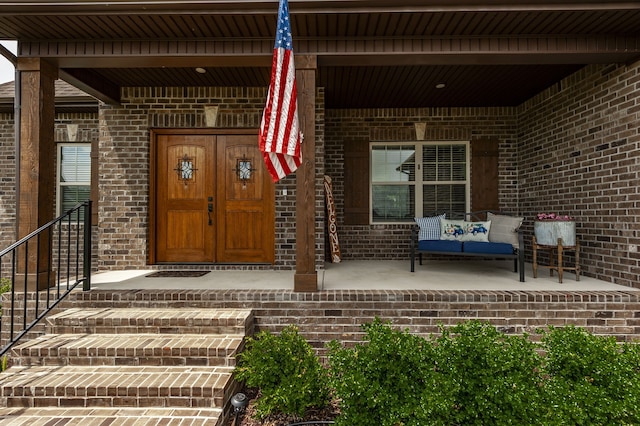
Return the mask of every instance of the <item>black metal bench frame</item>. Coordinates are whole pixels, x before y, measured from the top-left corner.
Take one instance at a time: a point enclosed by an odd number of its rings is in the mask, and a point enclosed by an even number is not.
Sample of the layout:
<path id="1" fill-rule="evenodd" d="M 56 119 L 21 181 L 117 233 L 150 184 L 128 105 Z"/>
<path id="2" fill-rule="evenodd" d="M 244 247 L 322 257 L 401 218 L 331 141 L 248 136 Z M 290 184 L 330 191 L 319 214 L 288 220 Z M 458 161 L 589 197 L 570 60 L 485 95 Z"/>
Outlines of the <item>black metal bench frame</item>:
<path id="1" fill-rule="evenodd" d="M 525 268 L 524 263 L 524 238 L 522 230 L 518 230 L 518 248 L 513 248 L 513 254 L 475 253 L 424 250 L 418 249 L 418 236 L 419 228 L 416 224 L 411 230 L 410 256 L 411 262 L 411 272 L 415 272 L 415 260 L 417 255 L 420 265 L 422 265 L 422 260 L 423 254 L 452 256 L 463 257 L 476 257 L 488 259 L 513 259 L 513 272 L 519 272 L 519 282 L 525 282 L 524 273 Z M 513 214 L 495 211 L 479 211 L 460 214 L 453 214 L 447 213 L 448 218 L 468 220 L 469 221 L 484 221 L 488 212 L 498 215 L 510 216 L 514 216 Z M 433 213 L 434 216 L 439 213 Z"/>

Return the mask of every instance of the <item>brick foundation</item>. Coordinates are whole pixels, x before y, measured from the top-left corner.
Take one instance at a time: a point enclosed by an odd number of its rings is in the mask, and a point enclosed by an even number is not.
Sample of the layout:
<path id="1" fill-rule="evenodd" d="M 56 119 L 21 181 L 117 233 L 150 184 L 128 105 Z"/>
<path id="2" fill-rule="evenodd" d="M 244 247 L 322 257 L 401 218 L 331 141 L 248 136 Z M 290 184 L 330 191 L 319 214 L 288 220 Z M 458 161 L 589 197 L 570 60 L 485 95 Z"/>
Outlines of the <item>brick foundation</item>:
<path id="1" fill-rule="evenodd" d="M 316 293 L 296 293 L 284 290 L 254 290 L 238 291 L 188 290 L 182 291 L 160 290 L 133 290 L 117 292 L 107 291 L 74 292 L 64 306 L 85 307 L 155 307 L 250 308 L 254 310 L 256 330 L 269 330 L 277 332 L 289 324 L 299 325 L 302 334 L 320 351 L 331 339 L 349 343 L 361 341 L 362 334 L 361 325 L 377 317 L 390 321 L 396 326 L 424 335 L 439 332 L 439 324 L 450 325 L 469 319 L 486 320 L 508 333 L 534 332 L 537 328 L 549 325 L 561 326 L 571 324 L 583 327 L 594 334 L 615 336 L 618 341 L 632 341 L 640 337 L 640 293 L 634 291 L 624 292 L 563 292 L 489 291 L 348 291 L 324 291 Z"/>

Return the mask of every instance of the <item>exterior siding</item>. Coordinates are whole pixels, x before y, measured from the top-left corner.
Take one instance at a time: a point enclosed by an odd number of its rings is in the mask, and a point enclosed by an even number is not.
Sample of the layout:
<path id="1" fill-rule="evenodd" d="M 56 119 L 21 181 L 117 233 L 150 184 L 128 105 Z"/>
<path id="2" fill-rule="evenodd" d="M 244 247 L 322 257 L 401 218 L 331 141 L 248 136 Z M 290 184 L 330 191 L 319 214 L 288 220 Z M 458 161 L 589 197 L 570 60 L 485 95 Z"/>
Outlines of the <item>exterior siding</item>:
<path id="1" fill-rule="evenodd" d="M 552 212 L 572 215 L 576 218 L 577 234 L 581 248 L 581 263 L 584 274 L 622 285 L 640 288 L 640 276 L 638 247 L 640 243 L 640 178 L 640 61 L 628 66 L 602 65 L 589 66 L 562 81 L 520 106 L 518 116 L 519 141 L 518 154 L 521 211 L 530 219 L 540 212 Z M 528 221 L 529 236 L 532 231 Z"/>
<path id="2" fill-rule="evenodd" d="M 426 123 L 425 141 L 466 141 L 483 138 L 491 138 L 499 141 L 500 158 L 499 163 L 499 196 L 500 210 L 518 213 L 517 154 L 517 117 L 515 108 L 425 108 L 420 109 L 339 110 L 326 111 L 326 172 L 332 177 L 339 225 L 338 229 L 341 251 L 344 259 L 358 259 L 409 258 L 409 244 L 411 224 L 393 225 L 345 225 L 339 222 L 344 216 L 344 144 L 351 140 L 386 141 L 417 141 L 415 123 Z"/>

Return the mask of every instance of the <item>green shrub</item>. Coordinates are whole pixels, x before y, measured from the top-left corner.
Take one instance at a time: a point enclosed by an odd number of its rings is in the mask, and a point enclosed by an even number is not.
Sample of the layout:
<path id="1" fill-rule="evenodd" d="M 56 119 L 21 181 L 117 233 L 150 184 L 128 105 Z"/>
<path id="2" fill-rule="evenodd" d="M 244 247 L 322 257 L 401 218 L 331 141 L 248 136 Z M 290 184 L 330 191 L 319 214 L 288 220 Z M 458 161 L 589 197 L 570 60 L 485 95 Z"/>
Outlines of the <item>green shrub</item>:
<path id="1" fill-rule="evenodd" d="M 540 424 L 539 411 L 541 399 L 539 370 L 541 366 L 541 359 L 535 349 L 536 345 L 525 336 L 510 336 L 502 333 L 489 323 L 472 320 L 447 329 L 442 328 L 442 336 L 436 340 L 440 359 L 439 366 L 445 376 L 456 385 L 455 403 L 445 420 L 445 424 L 482 425 L 507 425 L 512 424 L 523 425 Z"/>
<path id="2" fill-rule="evenodd" d="M 5 277 L 0 279 L 0 322 L 1 324 L 2 308 L 2 294 L 11 291 L 12 287 L 12 283 L 11 279 Z M 8 359 L 5 354 L 0 361 L 0 372 L 5 371 L 8 365 Z"/>
<path id="3" fill-rule="evenodd" d="M 275 413 L 301 416 L 309 408 L 327 406 L 329 399 L 329 392 L 326 369 L 322 366 L 313 349 L 303 337 L 299 335 L 297 327 L 289 326 L 278 335 L 265 331 L 258 333 L 256 338 L 247 338 L 246 348 L 239 356 L 238 365 L 235 370 L 236 378 L 245 382 L 247 386 L 260 388 L 260 396 L 256 403 L 256 415 L 260 419 Z"/>
<path id="4" fill-rule="evenodd" d="M 335 395 L 340 402 L 340 414 L 336 420 L 336 425 L 381 426 L 444 424 L 436 421 L 451 408 L 453 401 L 450 386 L 445 377 L 439 372 L 435 347 L 425 339 L 408 333 L 394 330 L 388 325 L 377 319 L 371 324 L 362 326 L 366 332 L 365 342 L 352 348 L 343 348 L 336 341 L 329 344 L 329 361 L 331 376 L 330 382 L 335 390 Z"/>
<path id="5" fill-rule="evenodd" d="M 373 323 L 363 325 L 365 336 L 363 343 L 345 348 L 335 341 L 328 344 L 328 375 L 310 346 L 297 332 L 297 327 L 288 327 L 278 336 L 263 331 L 255 339 L 249 339 L 246 350 L 238 357 L 237 377 L 249 386 L 260 388 L 261 396 L 256 405 L 256 412 L 260 418 L 277 413 L 302 415 L 307 408 L 323 406 L 328 403 L 330 385 L 341 409 L 335 424 L 339 426 L 508 425 L 623 425 L 640 424 L 640 346 L 636 344 L 618 344 L 613 337 L 597 337 L 582 329 L 572 326 L 541 331 L 541 343 L 533 343 L 528 336 L 507 336 L 488 323 L 471 320 L 449 328 L 441 327 L 440 337 L 423 338 L 405 331 L 394 330 L 389 324 L 376 319 Z"/>
<path id="6" fill-rule="evenodd" d="M 12 287 L 12 280 L 8 278 L 5 277 L 0 279 L 0 318 L 2 315 L 2 295 L 3 293 L 11 291 Z"/>
<path id="7" fill-rule="evenodd" d="M 465 322 L 448 330 L 442 328 L 441 337 L 428 339 L 391 329 L 389 325 L 376 320 L 372 324 L 363 326 L 366 331 L 365 342 L 353 348 L 343 348 L 333 341 L 330 346 L 329 358 L 331 381 L 340 404 L 340 414 L 335 424 L 344 426 L 475 425 L 541 424 L 538 411 L 541 399 L 539 372 L 541 363 L 534 344 L 524 336 L 505 336 L 489 324 L 476 321 Z"/>
<path id="8" fill-rule="evenodd" d="M 11 291 L 12 286 L 12 282 L 11 279 L 5 277 L 0 279 L 0 295 L 6 292 Z"/>
<path id="9" fill-rule="evenodd" d="M 542 346 L 546 354 L 545 361 L 545 370 L 547 377 L 545 389 L 548 424 L 597 425 L 617 425 L 640 424 L 640 350 L 637 344 L 620 344 L 612 337 L 595 336 L 580 328 L 570 326 L 562 328 L 550 327 L 549 332 L 543 333 Z"/>

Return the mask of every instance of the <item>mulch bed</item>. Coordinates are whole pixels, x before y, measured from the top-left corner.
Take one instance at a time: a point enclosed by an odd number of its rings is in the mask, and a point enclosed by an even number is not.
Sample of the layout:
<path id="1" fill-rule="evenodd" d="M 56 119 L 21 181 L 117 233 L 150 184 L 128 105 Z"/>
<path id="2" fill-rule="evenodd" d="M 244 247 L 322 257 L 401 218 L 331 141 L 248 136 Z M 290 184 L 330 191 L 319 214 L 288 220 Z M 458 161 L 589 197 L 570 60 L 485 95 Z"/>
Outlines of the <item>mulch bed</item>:
<path id="1" fill-rule="evenodd" d="M 310 410 L 302 417 L 298 417 L 282 415 L 273 415 L 261 420 L 255 419 L 255 401 L 258 396 L 258 392 L 254 389 L 248 389 L 246 388 L 241 391 L 249 398 L 249 404 L 244 412 L 240 413 L 236 422 L 234 425 L 234 418 L 233 413 L 230 417 L 225 426 L 288 426 L 292 424 L 305 422 L 305 426 L 316 426 L 316 424 L 306 422 L 319 421 L 330 421 L 334 420 L 338 413 L 338 408 L 337 403 L 333 403 L 327 408 L 315 410 Z M 325 426 L 327 423 L 318 423 L 317 426 Z"/>

